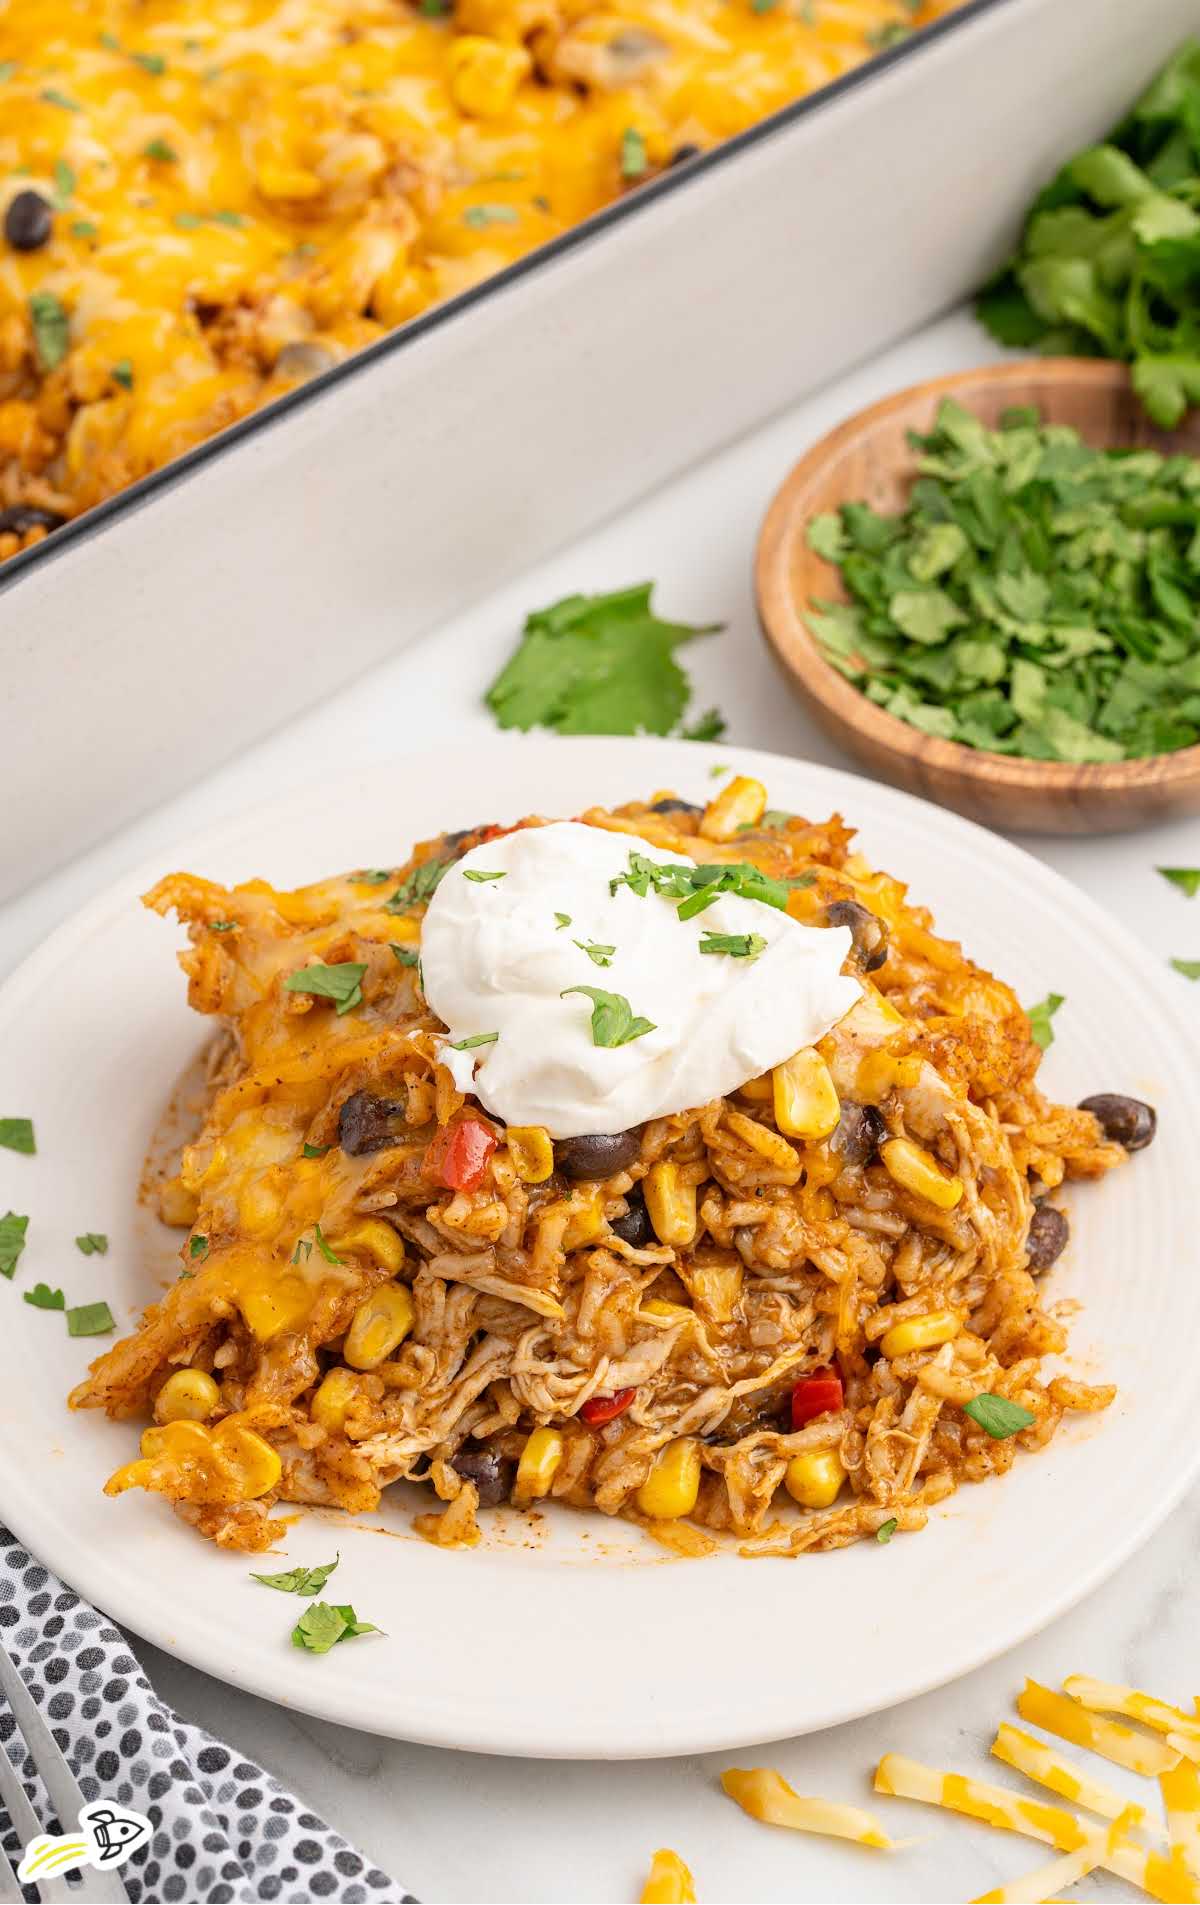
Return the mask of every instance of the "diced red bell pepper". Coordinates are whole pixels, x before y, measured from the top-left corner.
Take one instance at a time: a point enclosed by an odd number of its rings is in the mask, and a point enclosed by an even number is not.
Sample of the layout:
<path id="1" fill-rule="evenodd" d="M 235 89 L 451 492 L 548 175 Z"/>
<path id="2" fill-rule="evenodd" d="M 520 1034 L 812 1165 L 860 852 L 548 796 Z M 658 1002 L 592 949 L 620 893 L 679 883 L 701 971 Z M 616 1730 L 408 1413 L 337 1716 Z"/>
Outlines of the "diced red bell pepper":
<path id="1" fill-rule="evenodd" d="M 635 1396 L 636 1390 L 632 1387 L 619 1390 L 607 1396 L 594 1396 L 581 1406 L 579 1413 L 582 1420 L 593 1426 L 604 1424 L 614 1419 L 626 1410 Z"/>
<path id="2" fill-rule="evenodd" d="M 844 1392 L 841 1378 L 833 1369 L 821 1368 L 797 1382 L 792 1392 L 791 1403 L 792 1431 L 799 1430 L 813 1419 L 826 1413 L 840 1411 L 844 1405 Z"/>
<path id="3" fill-rule="evenodd" d="M 442 1128 L 428 1147 L 423 1163 L 424 1174 L 449 1190 L 469 1191 L 477 1188 L 483 1179 L 489 1159 L 497 1144 L 496 1136 L 490 1127 L 476 1118 L 467 1117 Z"/>

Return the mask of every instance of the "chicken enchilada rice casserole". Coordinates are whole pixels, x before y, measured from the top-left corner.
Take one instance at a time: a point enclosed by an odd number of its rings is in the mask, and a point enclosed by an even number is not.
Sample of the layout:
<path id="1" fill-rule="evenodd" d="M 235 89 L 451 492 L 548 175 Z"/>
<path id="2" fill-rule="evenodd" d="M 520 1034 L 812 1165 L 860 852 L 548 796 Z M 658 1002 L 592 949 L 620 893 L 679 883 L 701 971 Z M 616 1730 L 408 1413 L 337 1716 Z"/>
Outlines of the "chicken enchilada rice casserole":
<path id="1" fill-rule="evenodd" d="M 187 922 L 189 1002 L 220 1021 L 199 1130 L 157 1192 L 165 1220 L 186 1228 L 178 1278 L 130 1336 L 99 1357 L 71 1404 L 145 1422 L 140 1451 L 106 1485 L 160 1492 L 202 1533 L 232 1549 L 263 1550 L 282 1530 L 277 1504 L 313 1503 L 369 1512 L 399 1478 L 428 1484 L 420 1533 L 448 1547 L 477 1541 L 479 1507 L 548 1500 L 635 1520 L 676 1550 L 703 1553 L 728 1536 L 747 1554 L 796 1554 L 922 1528 L 931 1505 L 1048 1444 L 1065 1412 L 1103 1409 L 1114 1394 L 1048 1367 L 1067 1341 L 1038 1284 L 1067 1241 L 1067 1218 L 1051 1198 L 1067 1178 L 1099 1178 L 1154 1136 L 1153 1109 L 1112 1093 L 1061 1107 L 1037 1090 L 1040 1048 L 1016 995 L 942 936 L 895 878 L 868 865 L 839 815 L 819 823 L 771 809 L 759 782 L 735 775 L 702 809 L 669 794 L 568 820 L 480 826 L 423 843 L 404 867 L 363 868 L 293 891 L 170 875 L 145 902 Z"/>
<path id="2" fill-rule="evenodd" d="M 6 0 L 0 18 L 0 552 L 3 558 L 433 305 L 493 274 L 613 200 L 830 81 L 959 2 L 955 0 L 566 0 L 37 0 Z"/>

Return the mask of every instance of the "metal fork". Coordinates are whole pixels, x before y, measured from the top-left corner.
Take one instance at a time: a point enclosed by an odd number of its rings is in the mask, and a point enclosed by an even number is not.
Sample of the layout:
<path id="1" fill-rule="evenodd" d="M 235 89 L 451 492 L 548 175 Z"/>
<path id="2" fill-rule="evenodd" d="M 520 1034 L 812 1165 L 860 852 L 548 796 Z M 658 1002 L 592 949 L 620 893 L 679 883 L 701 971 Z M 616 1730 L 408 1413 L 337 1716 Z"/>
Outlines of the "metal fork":
<path id="1" fill-rule="evenodd" d="M 8 1653 L 0 1646 L 0 1690 L 12 1713 L 17 1730 L 44 1784 L 63 1832 L 70 1832 L 85 1801 L 79 1787 L 45 1720 Z M 45 1877 L 32 1886 L 45 1905 L 100 1905 L 128 1905 L 128 1894 L 117 1872 L 89 1867 L 73 1885 L 62 1877 Z M 7 1752 L 0 1746 L 0 1799 L 23 1846 L 47 1829 L 33 1809 Z M 22 1905 L 25 1896 L 9 1860 L 0 1846 L 0 1905 Z"/>

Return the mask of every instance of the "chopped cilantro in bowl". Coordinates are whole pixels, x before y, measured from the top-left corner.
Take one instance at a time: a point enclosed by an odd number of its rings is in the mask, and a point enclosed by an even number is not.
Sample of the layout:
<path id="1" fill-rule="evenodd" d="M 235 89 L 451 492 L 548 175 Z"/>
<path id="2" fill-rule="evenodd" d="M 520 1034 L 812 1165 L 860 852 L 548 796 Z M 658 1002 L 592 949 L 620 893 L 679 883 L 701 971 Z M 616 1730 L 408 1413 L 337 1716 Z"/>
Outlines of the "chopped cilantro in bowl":
<path id="1" fill-rule="evenodd" d="M 1045 424 L 1032 408 L 1010 410 L 994 431 L 953 400 L 944 400 L 929 436 L 909 436 L 916 457 L 914 481 L 903 513 L 884 516 L 864 503 L 849 503 L 808 523 L 809 546 L 839 570 L 847 599 L 812 601 L 805 619 L 822 655 L 872 702 L 927 734 L 990 752 L 1049 762 L 1104 763 L 1171 752 L 1200 743 L 1200 463 L 1186 456 L 1091 448 L 1069 427 Z"/>

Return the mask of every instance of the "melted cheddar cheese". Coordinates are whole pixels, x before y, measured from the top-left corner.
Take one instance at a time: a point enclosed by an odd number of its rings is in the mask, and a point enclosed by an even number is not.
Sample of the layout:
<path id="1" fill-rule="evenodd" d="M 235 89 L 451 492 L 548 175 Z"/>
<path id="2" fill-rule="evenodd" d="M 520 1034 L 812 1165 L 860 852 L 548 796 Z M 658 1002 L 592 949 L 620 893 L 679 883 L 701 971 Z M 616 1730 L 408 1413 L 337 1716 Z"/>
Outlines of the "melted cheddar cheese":
<path id="1" fill-rule="evenodd" d="M 36 192 L 53 213 L 49 235 L 32 249 L 0 241 L 0 558 L 434 304 L 488 276 L 682 157 L 717 143 L 863 61 L 892 34 L 945 13 L 957 0 L 622 0 L 610 7 L 569 0 L 232 0 L 8 0 L 0 17 L 0 217 L 21 193 Z"/>

